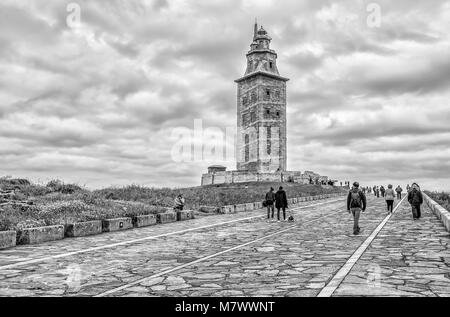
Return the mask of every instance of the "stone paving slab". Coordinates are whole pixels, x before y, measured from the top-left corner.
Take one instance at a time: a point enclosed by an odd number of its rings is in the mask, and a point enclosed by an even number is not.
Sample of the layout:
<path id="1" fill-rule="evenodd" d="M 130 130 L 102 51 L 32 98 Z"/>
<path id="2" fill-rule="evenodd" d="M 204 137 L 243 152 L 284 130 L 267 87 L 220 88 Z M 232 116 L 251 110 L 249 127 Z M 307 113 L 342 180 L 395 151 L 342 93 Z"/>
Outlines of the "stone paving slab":
<path id="1" fill-rule="evenodd" d="M 128 286 L 107 296 L 316 296 L 362 243 L 386 216 L 384 200 L 368 195 L 369 209 L 362 215 L 361 226 L 364 230 L 361 236 L 352 236 L 352 218 L 345 210 L 345 201 L 325 204 L 321 201 L 304 203 L 321 205 L 294 211 L 296 223 L 269 221 L 261 217 L 175 234 L 89 252 L 81 253 L 24 265 L 15 265 L 19 261 L 104 245 L 175 232 L 182 230 L 246 218 L 266 215 L 264 210 L 241 214 L 202 217 L 195 220 L 77 239 L 69 239 L 30 247 L 26 246 L 0 252 L 0 296 L 95 296 L 119 287 Z M 449 237 L 442 225 L 433 215 L 424 213 L 424 219 L 417 222 L 412 222 L 408 205 L 404 204 L 392 218 L 335 292 L 335 296 L 446 296 L 450 294 L 448 278 L 450 256 L 448 247 Z M 370 270 L 378 271 L 377 289 L 371 286 L 373 274 Z"/>
<path id="2" fill-rule="evenodd" d="M 251 217 L 264 216 L 266 213 L 266 209 L 237 214 L 198 216 L 194 219 L 186 222 L 178 222 L 143 228 L 134 229 L 120 232 L 104 233 L 98 236 L 82 237 L 74 239 L 67 239 L 30 246 L 18 246 L 12 249 L 0 250 L 0 267 L 24 261 L 59 255 L 60 254 L 88 249 L 111 244 L 122 243 L 127 241 L 168 234 L 181 231 L 194 229 L 198 227 L 219 225 L 224 222 L 233 221 L 237 221 Z M 295 205 L 294 208 L 306 206 L 319 203 L 333 202 L 337 198 L 333 198 L 318 202 L 306 202 Z"/>
<path id="3" fill-rule="evenodd" d="M 439 296 L 448 297 L 450 293 L 450 236 L 444 227 L 427 206 L 423 206 L 423 219 L 413 222 L 410 206 L 405 202 L 398 210 L 356 264 L 332 296 L 404 296 L 421 297 L 430 296 L 434 297 Z"/>
<path id="4" fill-rule="evenodd" d="M 366 229 L 364 234 L 356 237 L 352 235 L 352 218 L 346 211 L 343 203 L 332 208 L 316 211 L 316 217 L 325 214 L 329 216 L 316 222 L 301 226 L 301 222 L 307 222 L 307 219 L 301 219 L 298 228 L 282 234 L 276 238 L 263 241 L 249 247 L 234 251 L 155 279 L 148 279 L 137 285 L 120 291 L 110 296 L 140 296 L 144 294 L 152 296 L 284 296 L 316 296 L 321 290 L 385 216 L 384 201 L 368 198 L 371 205 L 362 217 L 362 226 Z"/>
<path id="5" fill-rule="evenodd" d="M 261 217 L 254 219 L 161 238 L 153 241 L 145 241 L 94 252 L 89 252 L 52 260 L 0 270 L 0 296 L 6 296 L 10 294 L 32 294 L 37 297 L 56 293 L 63 295 L 92 296 L 109 289 L 175 266 L 192 261 L 200 256 L 204 256 L 243 243 L 251 239 L 258 238 L 289 223 L 266 223 Z M 306 217 L 315 217 L 317 212 L 334 207 L 334 203 L 310 208 L 298 212 Z M 92 241 L 91 237 L 70 240 L 79 249 L 86 246 L 81 242 Z M 25 249 L 29 256 L 35 256 L 36 251 L 45 252 L 46 246 L 40 245 L 32 249 Z M 173 226 L 171 231 L 186 228 L 177 223 L 159 227 L 170 232 L 169 226 Z M 196 225 L 203 222 L 219 221 L 214 216 L 198 219 Z M 147 228 L 128 232 L 147 231 Z M 103 239 L 103 244 L 112 241 Z M 233 219 L 238 219 L 239 215 L 233 215 Z M 194 225 L 194 221 L 184 223 Z M 3 258 L 3 263 L 8 263 L 7 259 Z M 219 217 L 229 219 L 228 215 Z M 51 243 L 47 247 L 54 247 Z M 124 235 L 120 232 L 115 235 Z"/>

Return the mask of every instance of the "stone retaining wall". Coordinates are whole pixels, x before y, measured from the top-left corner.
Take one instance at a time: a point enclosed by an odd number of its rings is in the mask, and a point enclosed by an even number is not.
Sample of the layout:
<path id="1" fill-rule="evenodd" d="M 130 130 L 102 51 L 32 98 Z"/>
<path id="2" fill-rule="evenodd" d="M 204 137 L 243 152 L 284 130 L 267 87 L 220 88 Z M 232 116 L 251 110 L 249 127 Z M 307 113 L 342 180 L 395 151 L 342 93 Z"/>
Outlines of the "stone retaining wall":
<path id="1" fill-rule="evenodd" d="M 450 232 L 450 212 L 436 202 L 427 195 L 426 194 L 422 192 L 424 199 L 426 203 L 432 211 L 442 222 L 447 230 L 448 231 Z"/>

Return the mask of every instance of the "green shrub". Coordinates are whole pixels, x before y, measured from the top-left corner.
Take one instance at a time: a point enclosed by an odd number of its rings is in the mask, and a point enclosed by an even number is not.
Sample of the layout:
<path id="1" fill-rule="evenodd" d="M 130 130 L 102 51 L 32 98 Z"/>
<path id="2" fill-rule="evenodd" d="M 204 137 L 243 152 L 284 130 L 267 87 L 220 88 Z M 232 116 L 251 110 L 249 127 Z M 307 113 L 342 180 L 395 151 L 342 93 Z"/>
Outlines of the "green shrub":
<path id="1" fill-rule="evenodd" d="M 52 190 L 50 191 L 56 192 L 60 192 L 63 194 L 72 194 L 78 191 L 82 191 L 82 188 L 77 185 L 73 184 L 65 184 L 61 181 L 56 179 L 49 182 L 46 186 L 48 188 Z"/>
<path id="2" fill-rule="evenodd" d="M 35 206 L 30 206 L 24 207 L 16 205 L 8 205 L 0 207 L 0 231 L 15 230 L 19 230 L 25 228 L 37 227 L 44 226 L 48 224 L 44 219 L 40 219 Z"/>
<path id="3" fill-rule="evenodd" d="M 27 197 L 35 197 L 44 196 L 52 192 L 53 191 L 49 188 L 45 186 L 33 184 L 29 185 L 25 185 L 20 188 L 20 192 L 26 196 Z"/>

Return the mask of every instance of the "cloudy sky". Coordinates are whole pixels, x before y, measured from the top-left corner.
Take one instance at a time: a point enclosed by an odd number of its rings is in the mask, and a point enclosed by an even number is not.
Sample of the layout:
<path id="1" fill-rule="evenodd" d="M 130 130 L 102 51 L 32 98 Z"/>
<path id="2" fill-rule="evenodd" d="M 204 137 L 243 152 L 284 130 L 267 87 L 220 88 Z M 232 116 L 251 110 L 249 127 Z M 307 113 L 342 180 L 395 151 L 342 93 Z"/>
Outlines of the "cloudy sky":
<path id="1" fill-rule="evenodd" d="M 374 1 L 225 0 L 74 1 L 2 0 L 0 6 L 0 174 L 30 178 L 41 183 L 56 177 L 93 188 L 134 183 L 143 185 L 183 187 L 200 184 L 200 174 L 212 163 L 224 164 L 233 170 L 235 163 L 206 160 L 179 162 L 173 154 L 179 128 L 193 130 L 195 119 L 201 119 L 203 128 L 225 129 L 236 125 L 236 84 L 232 81 L 243 75 L 255 16 L 273 38 L 272 46 L 277 52 L 280 74 L 291 79 L 288 85 L 288 166 L 290 170 L 310 170 L 342 180 L 359 180 L 365 184 L 420 182 L 424 188 L 450 190 L 450 1 L 426 0 L 375 1 L 376 9 L 367 6 Z M 381 11 L 380 24 L 375 23 L 379 7 Z"/>

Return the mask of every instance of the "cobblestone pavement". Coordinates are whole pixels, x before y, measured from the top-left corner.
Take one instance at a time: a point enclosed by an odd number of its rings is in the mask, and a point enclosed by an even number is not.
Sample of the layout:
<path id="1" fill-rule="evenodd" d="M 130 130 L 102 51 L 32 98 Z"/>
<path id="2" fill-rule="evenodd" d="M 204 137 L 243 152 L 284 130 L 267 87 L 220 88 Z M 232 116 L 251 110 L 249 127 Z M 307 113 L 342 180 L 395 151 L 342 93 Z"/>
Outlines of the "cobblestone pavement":
<path id="1" fill-rule="evenodd" d="M 423 218 L 418 221 L 413 221 L 409 205 L 405 203 L 398 210 L 350 272 L 336 291 L 333 296 L 431 296 L 450 297 L 450 237 L 439 220 L 434 216 L 428 207 L 424 207 Z"/>
<path id="2" fill-rule="evenodd" d="M 70 239 L 34 246 L 24 246 L 0 252 L 0 296 L 208 296 L 316 296 L 327 284 L 386 216 L 384 201 L 369 196 L 369 208 L 362 216 L 363 233 L 359 236 L 352 236 L 352 218 L 346 211 L 343 199 L 304 203 L 302 208 L 293 211 L 296 219 L 294 223 L 270 221 L 264 219 L 265 211 L 205 217 L 195 220 L 85 238 Z M 448 237 L 441 223 L 428 213 L 420 222 L 412 222 L 406 203 L 404 204 L 366 251 L 334 294 L 336 296 L 359 295 L 445 295 L 450 293 Z M 378 280 L 393 282 L 375 290 L 371 270 L 380 272 Z"/>

